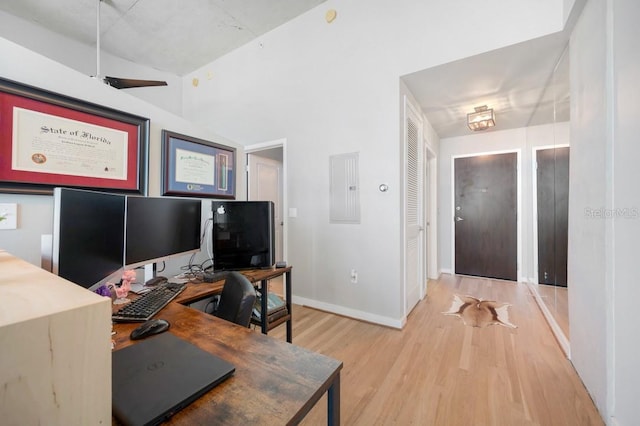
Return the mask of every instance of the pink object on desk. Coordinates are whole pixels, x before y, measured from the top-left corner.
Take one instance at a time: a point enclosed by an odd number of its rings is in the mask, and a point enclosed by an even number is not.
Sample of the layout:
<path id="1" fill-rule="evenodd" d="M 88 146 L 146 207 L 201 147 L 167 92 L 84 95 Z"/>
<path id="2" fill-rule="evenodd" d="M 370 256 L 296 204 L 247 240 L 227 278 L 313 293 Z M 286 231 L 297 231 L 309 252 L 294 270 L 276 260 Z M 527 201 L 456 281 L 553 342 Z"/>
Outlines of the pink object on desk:
<path id="1" fill-rule="evenodd" d="M 120 301 L 119 304 L 125 302 L 121 299 L 125 299 L 131 289 L 131 284 L 136 278 L 136 274 L 134 270 L 124 270 L 119 286 L 115 284 L 114 288 L 117 299 Z"/>

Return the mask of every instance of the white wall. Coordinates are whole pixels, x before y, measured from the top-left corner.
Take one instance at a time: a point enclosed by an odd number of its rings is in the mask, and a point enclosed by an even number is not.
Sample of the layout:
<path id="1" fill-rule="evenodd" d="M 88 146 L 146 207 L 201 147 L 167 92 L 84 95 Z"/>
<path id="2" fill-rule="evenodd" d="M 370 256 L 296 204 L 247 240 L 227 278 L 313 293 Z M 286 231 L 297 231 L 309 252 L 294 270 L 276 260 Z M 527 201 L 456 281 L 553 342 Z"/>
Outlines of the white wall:
<path id="1" fill-rule="evenodd" d="M 185 77 L 184 83 L 185 115 L 243 144 L 286 137 L 289 149 L 289 206 L 298 209 L 298 217 L 289 219 L 289 262 L 294 268 L 294 293 L 298 298 L 318 303 L 323 307 L 391 325 L 401 324 L 403 315 L 402 294 L 401 151 L 399 141 L 398 78 L 404 74 L 562 30 L 562 1 L 555 0 L 512 2 L 489 0 L 479 9 L 469 0 L 443 2 L 366 0 L 330 0 L 320 6 Z M 355 151 L 360 152 L 360 170 L 362 223 L 358 225 L 330 225 L 328 219 L 328 160 L 330 155 Z M 337 9 L 337 19 L 329 25 L 323 17 L 329 8 Z M 359 270 L 359 284 L 349 283 L 350 269 Z M 380 193 L 377 188 L 383 181 L 390 186 L 389 192 Z M 189 82 L 195 77 L 201 81 L 197 88 Z M 461 12 L 471 6 L 473 13 Z"/>
<path id="2" fill-rule="evenodd" d="M 608 292 L 607 265 L 611 247 L 608 241 L 606 221 L 590 217 L 586 214 L 586 209 L 610 208 L 606 190 L 611 184 L 607 163 L 611 151 L 608 146 L 606 76 L 607 59 L 606 54 L 606 1 L 588 1 L 573 31 L 570 44 L 571 102 L 571 130 L 569 218 L 568 261 L 570 344 L 573 363 L 603 416 L 607 414 L 607 362 Z"/>
<path id="3" fill-rule="evenodd" d="M 97 53 L 95 45 L 86 45 L 57 34 L 29 22 L 0 11 L 0 36 L 22 46 L 74 69 L 87 76 L 95 76 L 97 69 Z M 147 67 L 143 67 L 128 61 L 112 56 L 103 49 L 100 54 L 101 63 L 99 72 L 103 76 L 110 76 L 123 78 L 150 79 L 167 81 L 168 86 L 126 89 L 128 93 L 178 115 L 182 114 L 182 80 L 178 76 Z"/>
<path id="4" fill-rule="evenodd" d="M 452 160 L 454 156 L 478 155 L 482 153 L 512 151 L 519 150 L 521 170 L 520 169 L 521 185 L 518 190 L 521 208 L 519 225 L 521 233 L 519 264 L 520 263 L 519 277 L 520 281 L 531 281 L 534 275 L 533 249 L 532 156 L 532 147 L 565 144 L 569 144 L 569 122 L 565 122 L 501 131 L 492 131 L 465 136 L 442 139 L 440 145 L 439 162 L 439 192 L 438 199 L 440 218 L 438 225 L 439 235 L 439 255 L 441 271 L 449 273 L 454 273 L 453 244 L 453 219 L 452 200 L 453 192 Z"/>
<path id="5" fill-rule="evenodd" d="M 109 87 L 100 82 L 7 40 L 0 37 L 0 57 L 12 59 L 0 61 L 0 77 L 123 111 L 150 118 L 149 175 L 149 196 L 160 196 L 161 168 L 161 130 L 166 129 L 200 138 L 234 146 L 239 149 L 238 156 L 242 157 L 241 147 L 230 141 L 146 102 L 132 96 L 126 92 Z M 31 263 L 40 266 L 40 236 L 52 233 L 53 198 L 48 195 L 0 194 L 0 203 L 18 203 L 18 230 L 0 230 L 0 248 Z M 240 199 L 246 198 L 244 174 L 239 174 L 238 195 Z M 175 271 L 177 267 L 185 264 L 185 259 L 178 259 L 170 265 L 169 271 Z M 200 261 L 205 259 L 202 253 Z M 211 209 L 204 207 L 205 211 Z"/>
<path id="6" fill-rule="evenodd" d="M 602 2 L 588 2 L 571 39 L 572 125 L 571 178 L 575 185 L 571 185 L 569 248 L 569 308 L 571 331 L 571 351 L 574 365 L 608 424 L 617 425 L 637 424 L 640 412 L 637 402 L 637 390 L 640 385 L 638 362 L 640 358 L 640 342 L 638 338 L 636 301 L 640 295 L 640 288 L 637 283 L 637 256 L 640 237 L 640 196 L 638 190 L 640 148 L 637 141 L 640 130 L 636 116 L 640 108 L 640 55 L 637 48 L 640 31 L 637 24 L 640 14 L 640 3 L 629 0 L 609 0 Z M 588 209 L 602 211 L 600 216 L 589 215 Z"/>
<path id="7" fill-rule="evenodd" d="M 564 21 L 567 21 L 576 3 L 576 0 L 563 0 L 564 7 L 563 8 L 563 17 Z"/>
<path id="8" fill-rule="evenodd" d="M 614 348 L 613 353 L 612 390 L 614 400 L 612 410 L 618 425 L 631 425 L 638 422 L 640 415 L 637 392 L 640 386 L 640 370 L 637 365 L 640 360 L 640 339 L 638 333 L 637 305 L 634 301 L 640 300 L 640 286 L 638 282 L 638 245 L 640 241 L 640 169 L 637 164 L 640 157 L 640 146 L 638 142 L 640 127 L 637 116 L 640 111 L 640 53 L 638 46 L 640 31 L 638 24 L 640 17 L 640 2 L 629 0 L 611 0 L 614 25 L 611 32 L 613 77 L 612 86 L 613 94 L 610 106 L 613 110 L 612 132 L 613 136 L 612 156 L 613 160 L 612 193 L 615 208 L 627 208 L 628 214 L 613 219 L 613 288 L 614 292 L 612 300 Z"/>

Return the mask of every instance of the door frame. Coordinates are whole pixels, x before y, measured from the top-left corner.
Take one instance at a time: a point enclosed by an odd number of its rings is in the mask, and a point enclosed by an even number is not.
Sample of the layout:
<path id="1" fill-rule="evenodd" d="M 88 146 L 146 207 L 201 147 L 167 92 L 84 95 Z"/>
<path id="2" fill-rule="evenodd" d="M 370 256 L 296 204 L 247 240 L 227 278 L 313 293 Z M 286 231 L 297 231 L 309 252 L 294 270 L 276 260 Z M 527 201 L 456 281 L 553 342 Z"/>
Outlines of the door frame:
<path id="1" fill-rule="evenodd" d="M 532 267 L 533 273 L 533 278 L 529 278 L 530 281 L 537 286 L 539 284 L 538 263 L 538 227 L 537 204 L 537 151 L 542 150 L 560 148 L 570 148 L 570 144 L 564 144 L 544 145 L 532 147 L 532 161 L 531 165 L 532 175 L 531 173 L 532 181 L 532 231 L 533 263 Z"/>
<path id="2" fill-rule="evenodd" d="M 244 146 L 244 162 L 245 174 L 247 171 L 247 155 L 275 148 L 282 148 L 282 219 L 283 223 L 282 228 L 282 248 L 283 260 L 288 259 L 288 212 L 287 167 L 287 138 L 277 139 L 278 140 L 267 141 L 250 145 Z M 248 199 L 248 190 L 249 180 L 247 175 L 246 183 L 247 185 L 247 189 L 246 193 Z"/>
<path id="3" fill-rule="evenodd" d="M 451 240 L 451 247 L 452 271 L 455 275 L 456 256 L 455 237 L 455 181 L 455 160 L 459 158 L 465 158 L 499 154 L 516 153 L 516 164 L 517 168 L 516 175 L 517 203 L 517 254 L 516 259 L 517 263 L 516 272 L 516 276 L 519 282 L 526 282 L 526 279 L 522 277 L 522 193 L 522 159 L 521 148 L 511 149 L 482 152 L 468 154 L 452 155 L 451 160 L 451 216 L 449 220 L 452 225 Z"/>
<path id="4" fill-rule="evenodd" d="M 425 239 L 425 254 L 426 252 L 425 270 L 424 295 L 427 291 L 427 283 L 428 279 L 438 279 L 440 274 L 438 267 L 438 259 L 437 255 L 438 251 L 438 236 L 437 191 L 437 155 L 428 143 L 428 139 L 424 137 L 424 189 L 426 192 L 424 199 L 424 213 L 425 211 L 424 223 L 426 232 Z"/>

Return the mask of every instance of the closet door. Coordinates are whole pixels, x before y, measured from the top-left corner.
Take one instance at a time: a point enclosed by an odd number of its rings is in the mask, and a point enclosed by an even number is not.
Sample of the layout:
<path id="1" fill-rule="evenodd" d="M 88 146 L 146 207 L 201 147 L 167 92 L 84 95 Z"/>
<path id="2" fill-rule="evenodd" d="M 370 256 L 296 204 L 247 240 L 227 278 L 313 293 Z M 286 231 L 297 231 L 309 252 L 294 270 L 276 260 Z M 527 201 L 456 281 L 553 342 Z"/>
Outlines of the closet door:
<path id="1" fill-rule="evenodd" d="M 423 212 L 424 196 L 423 162 L 422 135 L 422 123 L 421 116 L 406 102 L 404 149 L 405 173 L 405 314 L 408 314 L 423 296 L 425 278 L 424 229 L 424 216 Z"/>

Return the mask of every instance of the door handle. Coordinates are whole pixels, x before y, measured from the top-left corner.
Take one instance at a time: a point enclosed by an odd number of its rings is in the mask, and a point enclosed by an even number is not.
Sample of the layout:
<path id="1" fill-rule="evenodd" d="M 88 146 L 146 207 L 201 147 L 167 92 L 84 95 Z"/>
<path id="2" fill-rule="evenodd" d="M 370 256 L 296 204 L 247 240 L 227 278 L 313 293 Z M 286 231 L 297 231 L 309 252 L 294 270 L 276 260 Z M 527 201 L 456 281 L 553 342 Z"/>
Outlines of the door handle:
<path id="1" fill-rule="evenodd" d="M 458 221 L 463 221 L 464 219 L 460 217 L 455 217 L 455 220 Z"/>

